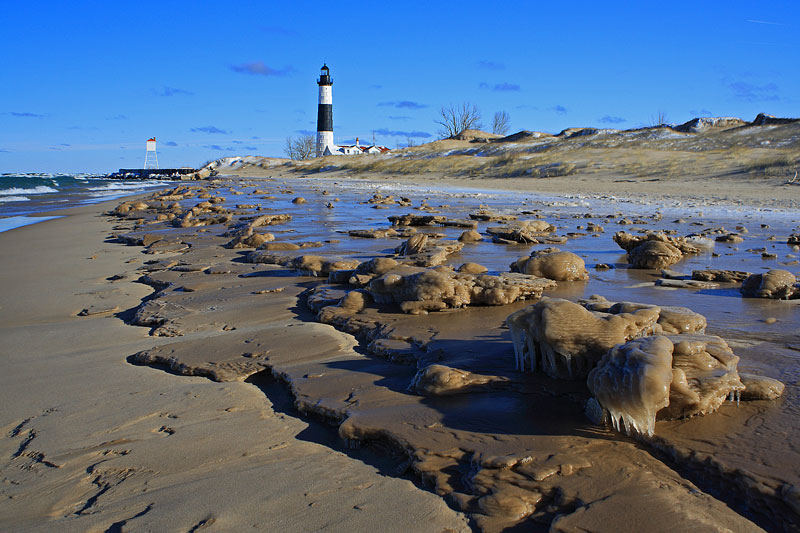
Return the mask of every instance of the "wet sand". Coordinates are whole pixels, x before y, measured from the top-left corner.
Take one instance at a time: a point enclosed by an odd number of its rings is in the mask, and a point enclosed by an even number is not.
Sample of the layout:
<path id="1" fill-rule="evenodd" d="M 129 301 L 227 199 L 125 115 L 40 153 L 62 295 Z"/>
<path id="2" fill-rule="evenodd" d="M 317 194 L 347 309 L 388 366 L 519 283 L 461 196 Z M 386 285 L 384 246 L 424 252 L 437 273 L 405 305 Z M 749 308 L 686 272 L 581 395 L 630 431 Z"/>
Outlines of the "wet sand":
<path id="1" fill-rule="evenodd" d="M 260 420 L 234 419 L 229 427 L 261 436 L 275 416 L 257 386 L 275 395 L 274 378 L 287 385 L 299 413 L 333 424 L 345 445 L 373 451 L 395 464 L 383 470 L 411 472 L 452 507 L 420 512 L 442 522 L 390 522 L 416 530 L 464 527 L 463 517 L 452 510 L 467 512 L 473 527 L 492 532 L 517 525 L 534 530 L 792 530 L 798 526 L 798 453 L 794 445 L 798 418 L 797 361 L 800 346 L 797 301 L 742 299 L 733 283 L 700 290 L 657 287 L 658 271 L 627 269 L 624 252 L 610 239 L 615 230 L 670 229 L 681 235 L 702 229 L 748 227 L 744 244 L 722 244 L 670 267 L 685 273 L 705 267 L 762 272 L 765 267 L 798 270 L 786 238 L 799 223 L 793 213 L 717 207 L 707 200 L 700 207 L 648 197 L 638 203 L 485 192 L 440 192 L 398 183 L 372 185 L 339 179 L 294 179 L 288 174 L 275 179 L 242 180 L 229 177 L 204 185 L 226 211 L 204 208 L 196 218 L 232 215 L 226 224 L 181 227 L 152 220 L 159 211 L 164 216 L 202 201 L 198 191 L 165 200 L 161 209 L 131 213 L 110 222 L 124 241 L 154 243 L 145 248 L 100 240 L 110 226 L 95 218 L 95 245 L 109 256 L 107 273 L 126 276 L 115 281 L 94 277 L 95 302 L 119 297 L 98 295 L 120 287 L 128 301 L 117 306 L 128 313 L 82 317 L 80 321 L 112 321 L 108 336 L 132 340 L 104 350 L 105 363 L 139 378 L 153 397 L 161 380 L 173 387 L 197 387 L 189 394 L 202 406 L 186 405 L 181 415 L 216 424 L 222 402 L 236 409 L 249 405 Z M 356 313 L 335 304 L 351 287 L 301 273 L 287 260 L 306 253 L 358 262 L 389 255 L 405 240 L 398 236 L 369 239 L 348 236 L 348 230 L 386 230 L 390 215 L 439 213 L 462 220 L 481 206 L 523 218 L 543 217 L 566 240 L 558 246 L 585 259 L 589 280 L 562 282 L 545 294 L 575 301 L 595 293 L 616 300 L 688 307 L 708 318 L 708 333 L 725 338 L 741 358 L 739 369 L 781 379 L 788 386 L 780 400 L 724 404 L 715 414 L 657 424 L 654 439 L 636 440 L 590 422 L 583 413 L 588 394 L 584 381 L 556 381 L 542 374 L 518 372 L 505 317 L 532 302 L 448 310 L 422 315 L 403 314 L 396 305 L 371 303 Z M 262 215 L 291 214 L 291 220 L 257 228 L 256 234 L 271 233 L 276 242 L 300 244 L 300 249 L 259 256 L 272 264 L 249 262 L 253 248 L 226 248 L 236 224 Z M 63 521 L 103 514 L 97 504 L 107 499 L 111 510 L 124 498 L 112 498 L 140 471 L 162 470 L 155 458 L 149 466 L 103 468 L 97 483 L 86 469 L 83 482 L 105 491 L 71 514 L 60 511 Z M 424 396 L 409 388 L 418 369 L 434 363 L 486 378 L 457 395 Z M 484 242 L 464 246 L 444 263 L 480 262 L 495 276 L 508 271 L 509 263 L 541 246 Z M 36 412 L 8 422 L 8 446 L 23 449 L 6 466 L 17 465 L 44 431 L 28 425 L 50 419 Z M 159 524 L 164 500 L 154 496 L 138 510 L 129 501 L 131 523 Z M 238 448 L 230 463 L 218 461 L 218 476 L 252 466 Z M 417 227 L 419 233 L 442 233 L 445 243 L 454 243 L 464 227 Z M 182 432 L 171 419 L 149 430 L 175 440 Z M 190 475 L 175 477 L 171 496 L 176 499 L 193 479 Z M 310 479 L 297 479 L 286 487 L 287 497 L 308 492 L 300 487 Z M 375 193 L 409 198 L 406 206 L 372 197 Z M 339 469 L 328 456 L 312 463 L 323 471 Z M 408 485 L 409 495 L 434 506 L 428 495 Z M 292 516 L 299 529 L 316 529 L 316 523 Z M 222 504 L 213 516 L 231 519 L 232 509 Z M 336 519 L 348 527 L 360 527 L 349 514 Z M 80 319 L 69 318 L 63 329 L 73 332 Z M 153 365 L 161 370 L 129 366 L 124 360 Z M 252 499 L 276 490 L 272 487 L 248 493 Z M 208 435 L 208 424 L 194 424 L 197 435 Z M 775 258 L 762 259 L 760 248 L 775 250 Z M 588 221 L 604 227 L 604 231 L 585 231 Z M 386 520 L 375 507 L 367 514 L 374 520 Z M 33 308 L 27 320 L 40 320 L 41 308 Z M 371 472 L 366 478 L 402 483 Z M 288 449 L 306 444 L 284 437 Z M 151 412 L 168 417 L 173 410 L 161 407 Z M 265 462 L 274 453 L 259 442 Z M 479 223 L 482 235 L 497 222 Z M 769 201 L 754 199 L 752 206 L 770 207 Z M 323 447 L 318 452 L 352 461 Z M 327 520 L 338 502 L 333 501 L 323 514 Z M 139 276 L 153 288 L 130 283 Z M 283 424 L 304 422 L 277 415 Z M 64 264 L 84 264 L 73 255 Z M 65 279 L 62 294 L 76 284 Z"/>
<path id="2" fill-rule="evenodd" d="M 153 289 L 136 281 L 145 256 L 140 249 L 106 241 L 112 226 L 98 213 L 114 207 L 117 201 L 63 212 L 63 218 L 0 233 L 1 338 L 0 411 L 2 434 L 0 441 L 0 529 L 7 531 L 188 531 L 193 529 L 298 531 L 319 530 L 468 530 L 465 519 L 438 497 L 395 475 L 395 462 L 365 451 L 356 457 L 321 426 L 298 419 L 284 390 L 270 381 L 216 383 L 202 377 L 188 377 L 126 362 L 127 356 L 171 340 L 149 337 L 148 330 L 124 323 Z M 331 342 L 348 350 L 354 343 L 340 334 Z M 84 308 L 98 314 L 76 316 Z"/>

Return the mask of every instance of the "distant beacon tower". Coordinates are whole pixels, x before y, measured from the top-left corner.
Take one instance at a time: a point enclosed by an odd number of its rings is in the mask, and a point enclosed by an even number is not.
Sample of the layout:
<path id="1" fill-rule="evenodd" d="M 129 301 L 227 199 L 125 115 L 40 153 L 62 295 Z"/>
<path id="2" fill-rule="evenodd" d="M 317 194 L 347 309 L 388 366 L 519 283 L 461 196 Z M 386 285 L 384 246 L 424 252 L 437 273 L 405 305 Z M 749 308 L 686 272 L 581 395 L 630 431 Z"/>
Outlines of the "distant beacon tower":
<path id="1" fill-rule="evenodd" d="M 156 148 L 156 138 L 154 137 L 147 140 L 146 145 L 146 154 L 145 158 L 144 169 L 159 169 Z"/>
<path id="2" fill-rule="evenodd" d="M 332 114 L 332 80 L 330 76 L 329 69 L 325 63 L 321 69 L 320 76 L 317 81 L 319 89 L 317 129 L 316 148 L 316 158 L 325 155 L 326 148 L 329 148 L 330 153 L 334 151 L 333 125 Z"/>

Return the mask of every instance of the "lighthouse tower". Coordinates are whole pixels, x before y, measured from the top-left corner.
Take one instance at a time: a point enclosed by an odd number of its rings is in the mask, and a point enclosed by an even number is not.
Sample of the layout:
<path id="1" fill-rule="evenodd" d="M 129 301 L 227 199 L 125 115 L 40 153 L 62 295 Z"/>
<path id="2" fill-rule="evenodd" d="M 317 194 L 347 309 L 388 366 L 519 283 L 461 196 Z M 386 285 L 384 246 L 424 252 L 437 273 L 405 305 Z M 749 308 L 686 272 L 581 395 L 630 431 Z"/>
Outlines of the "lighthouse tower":
<path id="1" fill-rule="evenodd" d="M 316 147 L 316 157 L 324 156 L 327 148 L 329 152 L 333 152 L 335 148 L 333 134 L 332 105 L 332 80 L 330 76 L 329 69 L 325 63 L 321 69 L 320 76 L 317 81 L 319 88 L 317 128 Z"/>
<path id="2" fill-rule="evenodd" d="M 146 154 L 145 158 L 144 169 L 159 169 L 156 148 L 156 138 L 152 137 L 146 141 Z"/>

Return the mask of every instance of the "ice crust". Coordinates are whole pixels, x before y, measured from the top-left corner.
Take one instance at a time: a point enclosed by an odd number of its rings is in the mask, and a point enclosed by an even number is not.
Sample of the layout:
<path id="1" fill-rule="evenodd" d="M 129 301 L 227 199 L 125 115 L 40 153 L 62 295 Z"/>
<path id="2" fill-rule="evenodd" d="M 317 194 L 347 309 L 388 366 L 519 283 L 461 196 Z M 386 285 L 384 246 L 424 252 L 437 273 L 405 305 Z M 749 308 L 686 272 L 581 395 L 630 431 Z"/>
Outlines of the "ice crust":
<path id="1" fill-rule="evenodd" d="M 404 313 L 414 314 L 473 305 L 504 305 L 520 300 L 534 300 L 539 298 L 544 290 L 556 287 L 555 282 L 537 277 L 520 274 L 480 275 L 454 272 L 445 268 L 423 268 L 406 267 L 390 271 L 372 280 L 369 284 L 369 291 L 376 303 L 398 303 Z"/>

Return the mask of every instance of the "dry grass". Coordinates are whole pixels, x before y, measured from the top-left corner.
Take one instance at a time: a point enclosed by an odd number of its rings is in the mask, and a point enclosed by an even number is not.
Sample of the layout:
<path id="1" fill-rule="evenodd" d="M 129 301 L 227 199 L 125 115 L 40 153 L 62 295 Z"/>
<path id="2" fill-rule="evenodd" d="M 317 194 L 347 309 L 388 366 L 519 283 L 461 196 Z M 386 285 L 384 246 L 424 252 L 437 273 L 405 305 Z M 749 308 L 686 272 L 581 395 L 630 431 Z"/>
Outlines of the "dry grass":
<path id="1" fill-rule="evenodd" d="M 701 178 L 712 176 L 776 177 L 791 174 L 800 166 L 800 123 L 766 128 L 750 127 L 696 134 L 680 134 L 642 131 L 631 133 L 565 138 L 547 137 L 512 143 L 473 143 L 466 141 L 442 140 L 381 155 L 336 156 L 294 163 L 299 172 L 319 172 L 331 170 L 343 170 L 359 173 L 375 173 L 391 175 L 432 175 L 498 178 L 543 178 L 576 174 L 589 175 L 598 172 L 636 179 L 651 179 Z"/>

